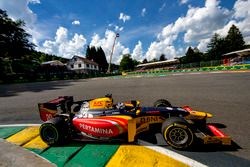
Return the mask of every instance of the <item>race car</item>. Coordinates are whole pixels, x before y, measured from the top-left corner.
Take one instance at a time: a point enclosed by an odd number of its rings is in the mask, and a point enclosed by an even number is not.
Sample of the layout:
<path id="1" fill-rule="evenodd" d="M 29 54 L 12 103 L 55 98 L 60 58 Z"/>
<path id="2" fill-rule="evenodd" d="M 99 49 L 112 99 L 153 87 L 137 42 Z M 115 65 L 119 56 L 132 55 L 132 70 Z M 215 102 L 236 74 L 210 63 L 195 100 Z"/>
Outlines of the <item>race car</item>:
<path id="1" fill-rule="evenodd" d="M 50 145 L 55 145 L 62 144 L 71 140 L 90 141 L 117 141 L 132 142 L 136 141 L 138 134 L 148 131 L 162 132 L 161 133 L 164 139 L 169 145 L 176 149 L 186 149 L 191 147 L 199 138 L 204 144 L 215 143 L 226 145 L 231 145 L 231 137 L 226 135 L 214 125 L 206 123 L 207 118 L 212 118 L 211 114 L 204 112 L 192 110 L 189 106 L 178 107 L 172 106 L 166 99 L 159 99 L 150 107 L 145 107 L 140 105 L 140 101 L 134 100 L 127 102 L 120 102 L 114 105 L 112 95 L 106 95 L 105 97 L 86 100 L 76 101 L 73 100 L 73 96 L 62 96 L 44 103 L 39 103 L 38 105 L 41 119 L 45 122 L 40 126 L 40 136 L 44 142 Z"/>

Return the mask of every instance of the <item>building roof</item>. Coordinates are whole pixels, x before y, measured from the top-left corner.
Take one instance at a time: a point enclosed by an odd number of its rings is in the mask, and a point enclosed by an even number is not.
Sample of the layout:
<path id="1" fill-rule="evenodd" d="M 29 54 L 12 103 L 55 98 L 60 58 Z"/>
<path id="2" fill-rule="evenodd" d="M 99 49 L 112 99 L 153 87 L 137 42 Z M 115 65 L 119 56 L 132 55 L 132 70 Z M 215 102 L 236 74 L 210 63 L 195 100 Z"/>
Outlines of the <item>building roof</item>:
<path id="1" fill-rule="evenodd" d="M 177 59 L 173 59 L 169 60 L 161 61 L 157 62 L 153 62 L 142 64 L 137 65 L 137 67 L 143 67 L 154 66 L 161 65 L 174 64 L 179 63 L 179 60 Z"/>
<path id="2" fill-rule="evenodd" d="M 72 59 L 75 57 L 76 57 L 83 61 L 84 63 L 89 64 L 96 65 L 97 66 L 99 65 L 95 62 L 86 58 L 85 58 L 78 56 L 74 56 Z"/>
<path id="3" fill-rule="evenodd" d="M 223 56 L 231 56 L 235 55 L 242 56 L 246 56 L 250 55 L 250 49 L 242 49 L 244 50 L 240 50 L 227 53 L 222 55 Z"/>
<path id="4" fill-rule="evenodd" d="M 49 61 L 41 63 L 41 65 L 45 65 L 58 66 L 64 66 L 64 65 L 61 61 L 57 60 L 52 60 L 54 61 Z"/>

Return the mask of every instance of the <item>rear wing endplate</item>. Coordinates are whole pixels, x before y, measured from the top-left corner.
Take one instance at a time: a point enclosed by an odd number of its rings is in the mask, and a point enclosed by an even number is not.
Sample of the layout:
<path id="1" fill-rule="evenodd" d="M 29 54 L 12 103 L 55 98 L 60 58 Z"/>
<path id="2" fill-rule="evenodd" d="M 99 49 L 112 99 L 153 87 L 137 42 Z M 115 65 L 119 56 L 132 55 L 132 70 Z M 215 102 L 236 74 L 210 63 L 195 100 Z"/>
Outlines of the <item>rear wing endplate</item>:
<path id="1" fill-rule="evenodd" d="M 45 122 L 46 121 L 54 117 L 58 113 L 66 113 L 71 110 L 72 109 L 70 109 L 73 103 L 73 96 L 61 96 L 57 98 L 44 103 L 39 103 L 38 106 L 41 120 Z"/>

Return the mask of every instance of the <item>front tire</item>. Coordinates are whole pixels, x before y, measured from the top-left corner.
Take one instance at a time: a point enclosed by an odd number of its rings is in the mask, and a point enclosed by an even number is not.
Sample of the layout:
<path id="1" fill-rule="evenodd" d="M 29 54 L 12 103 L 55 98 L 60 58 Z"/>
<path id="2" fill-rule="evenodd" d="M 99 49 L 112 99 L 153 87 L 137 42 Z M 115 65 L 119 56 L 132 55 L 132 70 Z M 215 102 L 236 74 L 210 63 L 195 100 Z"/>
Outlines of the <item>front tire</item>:
<path id="1" fill-rule="evenodd" d="M 155 107 L 172 107 L 171 103 L 167 100 L 165 99 L 160 99 L 156 101 L 155 101 L 153 105 Z"/>
<path id="2" fill-rule="evenodd" d="M 56 145 L 64 143 L 68 141 L 69 139 L 69 129 L 66 120 L 65 122 L 65 118 L 60 117 L 56 117 L 42 124 L 40 128 L 40 136 L 43 141 L 49 145 Z"/>
<path id="3" fill-rule="evenodd" d="M 193 144 L 194 140 L 194 135 L 187 121 L 182 118 L 178 117 L 172 117 L 168 119 L 162 124 L 162 133 L 163 137 L 167 143 L 171 146 L 176 149 L 184 150 L 188 148 Z"/>

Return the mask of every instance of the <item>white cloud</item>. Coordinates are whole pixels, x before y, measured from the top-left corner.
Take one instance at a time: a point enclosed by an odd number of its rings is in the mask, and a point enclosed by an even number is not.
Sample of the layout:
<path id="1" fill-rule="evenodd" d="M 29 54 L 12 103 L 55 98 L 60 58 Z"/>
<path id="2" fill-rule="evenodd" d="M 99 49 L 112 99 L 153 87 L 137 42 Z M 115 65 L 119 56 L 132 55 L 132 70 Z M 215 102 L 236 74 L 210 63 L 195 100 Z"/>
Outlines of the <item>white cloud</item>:
<path id="1" fill-rule="evenodd" d="M 141 16 L 144 17 L 146 13 L 146 8 L 143 8 L 141 12 Z"/>
<path id="2" fill-rule="evenodd" d="M 250 43 L 250 15 L 249 11 L 250 5 L 250 1 L 240 0 L 239 0 L 235 2 L 232 13 L 232 17 L 230 21 L 222 27 L 221 28 L 216 30 L 215 32 L 225 37 L 227 34 L 230 28 L 233 24 L 237 26 L 243 35 L 244 39 L 246 43 Z"/>
<path id="3" fill-rule="evenodd" d="M 142 61 L 144 59 L 142 46 L 142 42 L 140 41 L 139 40 L 135 47 L 131 55 L 132 55 L 132 58 L 137 60 L 138 61 Z"/>
<path id="4" fill-rule="evenodd" d="M 125 48 L 122 52 L 122 55 L 129 54 L 130 54 L 130 49 L 129 48 Z"/>
<path id="5" fill-rule="evenodd" d="M 119 20 L 123 20 L 124 24 L 127 20 L 128 21 L 132 18 L 130 16 L 123 13 L 120 13 Z"/>
<path id="6" fill-rule="evenodd" d="M 239 0 L 235 3 L 234 8 L 235 12 L 234 16 L 237 18 L 241 18 L 248 17 L 250 14 L 249 12 L 250 2 L 249 0 L 248 1 L 244 0 Z"/>
<path id="7" fill-rule="evenodd" d="M 170 45 L 166 45 L 163 40 L 159 42 L 155 42 L 151 43 L 150 48 L 149 46 L 148 50 L 145 55 L 147 59 L 147 60 L 151 60 L 155 58 L 158 59 L 159 59 L 160 55 L 163 54 L 165 55 L 167 59 L 172 59 L 177 56 L 174 46 Z"/>
<path id="8" fill-rule="evenodd" d="M 183 4 L 187 4 L 189 0 L 180 0 L 179 4 L 180 2 L 181 6 Z"/>
<path id="9" fill-rule="evenodd" d="M 101 37 L 97 34 L 94 34 L 92 37 L 92 41 L 90 42 L 90 46 L 100 47 L 104 50 L 108 63 L 110 59 L 110 56 L 111 52 L 115 37 L 116 33 L 110 30 L 106 30 L 104 38 L 99 38 Z M 122 55 L 125 54 L 129 53 L 129 48 L 127 48 L 124 46 L 119 42 L 119 38 L 117 38 L 114 48 L 114 49 L 112 57 L 112 62 L 118 64 L 119 64 L 122 58 Z"/>
<path id="10" fill-rule="evenodd" d="M 149 60 L 154 58 L 158 58 L 162 53 L 165 54 L 168 59 L 175 57 L 177 53 L 182 55 L 185 53 L 176 52 L 174 47 L 168 47 L 173 44 L 173 42 L 179 38 L 180 33 L 184 33 L 184 42 L 189 45 L 194 42 L 199 46 L 199 49 L 203 49 L 207 48 L 205 46 L 212 35 L 216 30 L 223 28 L 225 24 L 229 21 L 232 16 L 232 12 L 225 8 L 219 7 L 219 1 L 215 0 L 206 0 L 204 7 L 194 7 L 190 6 L 187 12 L 186 16 L 178 18 L 175 22 L 170 24 L 166 26 L 162 29 L 161 33 L 158 34 L 158 41 L 151 43 L 151 45 L 148 49 L 146 55 Z M 202 50 L 200 51 L 206 51 Z"/>
<path id="11" fill-rule="evenodd" d="M 83 49 L 86 44 L 86 40 L 84 36 L 80 34 L 75 33 L 71 40 L 68 37 L 68 31 L 67 29 L 63 27 L 59 27 L 57 30 L 56 35 L 54 38 L 54 40 L 47 40 L 43 43 L 42 47 L 39 48 L 39 50 L 49 54 L 52 54 L 64 57 L 65 58 L 70 58 L 74 56 L 74 55 L 83 56 Z"/>
<path id="12" fill-rule="evenodd" d="M 115 26 L 115 31 L 121 31 L 125 28 L 124 27 Z"/>
<path id="13" fill-rule="evenodd" d="M 210 41 L 210 38 L 205 38 L 207 39 L 202 39 L 200 40 L 198 45 L 197 48 L 201 51 L 203 52 L 207 50 L 207 46 Z"/>
<path id="14" fill-rule="evenodd" d="M 161 7 L 159 8 L 159 12 L 163 11 L 166 6 L 166 3 L 163 3 Z"/>
<path id="15" fill-rule="evenodd" d="M 0 8 L 7 11 L 7 13 L 11 18 L 15 20 L 20 19 L 25 20 L 25 21 L 28 25 L 32 24 L 36 21 L 37 17 L 35 13 L 33 13 L 33 12 L 28 6 L 29 3 L 36 4 L 40 4 L 40 1 L 38 0 L 19 0 L 17 1 L 9 0 L 7 1 L 0 1 Z"/>
<path id="16" fill-rule="evenodd" d="M 124 27 L 119 27 L 118 25 L 112 24 L 108 24 L 109 27 L 114 28 L 114 29 L 116 32 L 119 31 L 123 31 Z"/>
<path id="17" fill-rule="evenodd" d="M 74 20 L 72 23 L 72 25 L 80 25 L 80 21 L 78 20 Z"/>
<path id="18" fill-rule="evenodd" d="M 234 18 L 237 19 L 237 23 L 234 24 L 240 29 L 240 30 L 245 38 L 244 38 L 247 43 L 249 44 L 250 42 L 250 11 L 249 13 L 250 5 L 250 1 L 243 0 L 239 0 L 235 3 L 234 8 L 235 13 L 234 14 Z"/>

